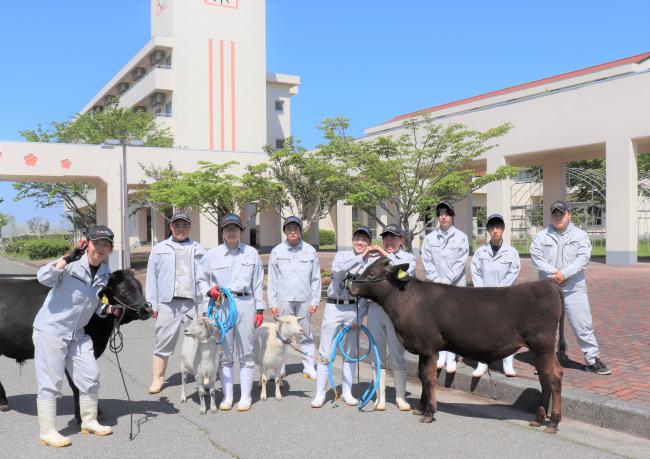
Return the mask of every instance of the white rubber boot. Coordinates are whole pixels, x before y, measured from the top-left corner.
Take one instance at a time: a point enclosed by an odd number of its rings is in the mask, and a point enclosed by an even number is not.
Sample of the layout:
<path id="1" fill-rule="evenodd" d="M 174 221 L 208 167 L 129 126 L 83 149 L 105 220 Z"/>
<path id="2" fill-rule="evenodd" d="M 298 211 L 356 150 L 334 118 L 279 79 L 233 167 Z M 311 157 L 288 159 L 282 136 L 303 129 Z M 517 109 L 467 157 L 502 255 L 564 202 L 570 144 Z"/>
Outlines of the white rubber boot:
<path id="1" fill-rule="evenodd" d="M 56 399 L 37 400 L 37 408 L 39 427 L 40 431 L 39 438 L 41 444 L 56 447 L 62 447 L 69 446 L 71 443 L 70 438 L 60 435 L 55 428 L 56 418 Z"/>
<path id="2" fill-rule="evenodd" d="M 240 384 L 241 396 L 237 406 L 238 411 L 246 411 L 250 410 L 252 401 L 251 398 L 251 392 L 255 370 L 254 368 L 244 367 L 240 369 Z"/>
<path id="3" fill-rule="evenodd" d="M 326 396 L 328 380 L 329 378 L 329 370 L 328 366 L 322 363 L 318 363 L 316 371 L 317 375 L 316 382 L 316 397 L 312 400 L 311 405 L 312 408 L 321 408 L 324 404 Z"/>
<path id="4" fill-rule="evenodd" d="M 347 405 L 352 406 L 357 406 L 359 402 L 352 394 L 352 386 L 354 378 L 356 371 L 356 362 L 349 362 L 345 361 L 343 364 L 342 375 L 342 399 Z"/>
<path id="5" fill-rule="evenodd" d="M 394 370 L 393 373 L 395 385 L 396 397 L 396 404 L 400 411 L 411 411 L 411 406 L 406 400 L 406 370 Z"/>
<path id="6" fill-rule="evenodd" d="M 79 393 L 79 401 L 80 413 L 82 421 L 81 426 L 81 432 L 84 434 L 92 434 L 100 436 L 103 436 L 112 434 L 112 427 L 99 424 L 97 420 L 98 404 L 98 393 Z"/>
<path id="7" fill-rule="evenodd" d="M 447 353 L 446 351 L 439 351 L 438 356 L 437 365 L 437 369 L 442 369 L 445 365 Z"/>
<path id="8" fill-rule="evenodd" d="M 156 394 L 161 392 L 163 388 L 165 379 L 165 375 L 167 363 L 167 358 L 162 356 L 154 355 L 153 358 L 152 372 L 153 374 L 152 382 L 148 390 L 149 394 Z"/>
<path id="9" fill-rule="evenodd" d="M 380 381 L 377 396 L 377 400 L 376 400 L 374 409 L 380 411 L 385 411 L 385 399 L 386 377 L 386 370 L 382 369 L 380 372 Z"/>
<path id="10" fill-rule="evenodd" d="M 223 395 L 223 398 L 218 408 L 223 411 L 227 411 L 231 409 L 233 404 L 233 367 L 223 367 L 219 369 Z"/>
<path id="11" fill-rule="evenodd" d="M 303 356 L 303 378 L 315 380 L 317 379 L 317 374 L 314 365 L 314 359 L 312 356 L 314 352 L 314 348 L 313 347 L 304 351 L 309 355 L 307 356 Z"/>
<path id="12" fill-rule="evenodd" d="M 455 373 L 456 369 L 457 369 L 456 358 L 456 354 L 448 351 L 446 353 L 446 372 L 449 374 Z"/>
<path id="13" fill-rule="evenodd" d="M 517 376 L 517 374 L 513 366 L 513 361 L 514 355 L 511 355 L 503 359 L 502 363 L 503 363 L 504 374 L 508 377 L 513 377 Z"/>
<path id="14" fill-rule="evenodd" d="M 488 365 L 484 363 L 479 362 L 475 370 L 473 371 L 472 376 L 476 378 L 480 378 L 481 377 L 486 373 L 488 369 Z"/>

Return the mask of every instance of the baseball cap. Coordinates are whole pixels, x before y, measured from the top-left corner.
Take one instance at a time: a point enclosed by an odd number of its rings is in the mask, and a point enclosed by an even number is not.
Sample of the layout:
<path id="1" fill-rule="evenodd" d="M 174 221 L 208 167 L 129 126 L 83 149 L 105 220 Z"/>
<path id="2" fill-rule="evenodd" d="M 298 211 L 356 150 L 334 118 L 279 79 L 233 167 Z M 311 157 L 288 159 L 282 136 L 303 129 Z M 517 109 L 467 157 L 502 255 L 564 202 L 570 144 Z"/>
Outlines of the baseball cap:
<path id="1" fill-rule="evenodd" d="M 357 233 L 361 233 L 366 234 L 372 241 L 372 235 L 370 230 L 368 227 L 368 226 L 363 225 L 358 228 L 353 232 L 353 236 Z"/>
<path id="2" fill-rule="evenodd" d="M 220 226 L 223 228 L 229 224 L 233 224 L 237 226 L 241 229 L 244 229 L 241 219 L 237 214 L 231 213 L 227 213 L 221 220 Z"/>
<path id="3" fill-rule="evenodd" d="M 384 229 L 380 235 L 380 237 L 382 237 L 387 234 L 392 234 L 398 236 L 403 236 L 404 234 L 403 230 L 402 229 L 399 225 L 395 224 L 388 224 Z"/>
<path id="4" fill-rule="evenodd" d="M 502 215 L 498 214 L 494 213 L 496 214 L 491 214 L 487 219 L 485 224 L 486 228 L 492 224 L 499 222 L 505 225 L 505 221 Z"/>
<path id="5" fill-rule="evenodd" d="M 436 216 L 440 216 L 440 210 L 444 208 L 449 216 L 455 216 L 455 211 L 452 203 L 448 201 L 440 201 L 436 206 Z"/>
<path id="6" fill-rule="evenodd" d="M 555 211 L 559 211 L 563 213 L 569 212 L 570 210 L 569 204 L 565 201 L 560 200 L 556 201 L 552 204 L 550 210 L 552 214 Z"/>
<path id="7" fill-rule="evenodd" d="M 177 220 L 184 220 L 188 222 L 189 223 L 191 223 L 191 218 L 190 218 L 188 213 L 184 212 L 177 212 L 172 215 L 172 216 L 170 220 L 170 224 Z"/>
<path id="8" fill-rule="evenodd" d="M 111 230 L 106 226 L 102 225 L 98 225 L 93 227 L 88 231 L 87 236 L 88 239 L 93 241 L 103 239 L 105 239 L 113 243 L 114 234 L 112 230 Z"/>
<path id="9" fill-rule="evenodd" d="M 285 227 L 290 223 L 294 223 L 298 224 L 302 232 L 302 222 L 300 218 L 296 216 L 290 216 L 285 219 L 282 228 L 284 232 Z"/>

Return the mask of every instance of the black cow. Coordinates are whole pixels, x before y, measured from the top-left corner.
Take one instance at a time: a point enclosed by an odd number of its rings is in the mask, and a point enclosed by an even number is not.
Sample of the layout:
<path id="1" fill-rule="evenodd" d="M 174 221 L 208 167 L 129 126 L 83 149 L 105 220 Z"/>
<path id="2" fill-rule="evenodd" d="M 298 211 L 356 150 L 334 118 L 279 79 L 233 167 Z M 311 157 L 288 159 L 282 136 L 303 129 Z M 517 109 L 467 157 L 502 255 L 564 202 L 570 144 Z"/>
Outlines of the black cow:
<path id="1" fill-rule="evenodd" d="M 34 278 L 26 279 L 22 278 L 0 277 L 0 356 L 4 355 L 21 363 L 34 357 L 34 348 L 32 340 L 33 322 L 50 289 L 42 285 Z M 128 305 L 121 314 L 125 314 L 120 324 L 125 324 L 137 319 L 145 320 L 151 317 L 152 311 L 145 301 L 141 284 L 134 276 L 132 270 L 119 270 L 112 273 L 106 286 L 99 295 L 105 294 L 112 305 Z M 115 315 L 102 318 L 94 314 L 84 330 L 92 339 L 95 358 L 101 356 L 107 346 L 115 321 Z M 80 422 L 78 399 L 79 393 L 66 370 L 66 375 L 74 394 L 75 406 L 75 418 Z M 0 381 L 0 411 L 5 411 L 9 409 L 5 391 Z"/>
<path id="2" fill-rule="evenodd" d="M 352 294 L 371 299 L 382 306 L 393 323 L 398 337 L 407 351 L 419 355 L 419 377 L 422 384 L 422 393 L 418 409 L 412 411 L 421 417 L 420 422 L 433 422 L 436 408 L 435 388 L 438 351 L 447 350 L 477 361 L 491 363 L 514 353 L 525 345 L 532 352 L 542 389 L 542 399 L 531 425 L 538 426 L 545 420 L 551 394 L 553 398 L 550 422 L 545 431 L 554 434 L 561 419 L 561 385 L 563 372 L 555 351 L 557 329 L 563 330 L 564 302 L 561 286 L 549 280 L 524 283 L 509 287 L 466 288 L 421 281 L 406 275 L 408 264 L 392 266 L 388 258 L 380 258 L 366 269 L 364 273 L 353 280 L 350 290 Z M 560 351 L 565 347 L 563 336 L 561 336 Z"/>

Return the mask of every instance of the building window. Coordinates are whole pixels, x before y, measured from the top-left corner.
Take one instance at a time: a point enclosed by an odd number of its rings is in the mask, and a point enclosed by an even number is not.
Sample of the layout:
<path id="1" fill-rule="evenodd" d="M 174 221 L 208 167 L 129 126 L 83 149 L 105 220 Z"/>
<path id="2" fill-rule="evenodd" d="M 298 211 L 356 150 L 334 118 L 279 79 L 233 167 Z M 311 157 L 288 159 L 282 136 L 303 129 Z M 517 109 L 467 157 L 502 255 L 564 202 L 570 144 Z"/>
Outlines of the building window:
<path id="1" fill-rule="evenodd" d="M 171 116 L 172 112 L 172 102 L 167 102 L 165 105 L 165 114 Z"/>
<path id="2" fill-rule="evenodd" d="M 275 103 L 275 111 L 280 113 L 284 112 L 284 101 L 282 100 L 276 100 Z"/>
<path id="3" fill-rule="evenodd" d="M 275 139 L 275 147 L 276 149 L 280 149 L 284 148 L 285 140 L 286 139 Z"/>

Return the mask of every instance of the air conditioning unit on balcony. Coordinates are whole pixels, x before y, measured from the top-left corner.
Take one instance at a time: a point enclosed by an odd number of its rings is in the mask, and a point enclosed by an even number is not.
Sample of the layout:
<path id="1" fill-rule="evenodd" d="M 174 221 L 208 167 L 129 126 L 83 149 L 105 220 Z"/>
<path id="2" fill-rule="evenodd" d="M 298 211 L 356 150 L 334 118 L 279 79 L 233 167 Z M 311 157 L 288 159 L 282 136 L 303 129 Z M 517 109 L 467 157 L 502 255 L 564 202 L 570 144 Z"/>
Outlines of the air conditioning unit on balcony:
<path id="1" fill-rule="evenodd" d="M 150 58 L 150 65 L 154 65 L 159 63 L 164 60 L 165 54 L 162 50 L 156 50 L 151 53 Z"/>
<path id="2" fill-rule="evenodd" d="M 104 105 L 109 105 L 115 100 L 115 96 L 113 95 L 108 95 L 104 97 Z"/>
<path id="3" fill-rule="evenodd" d="M 145 68 L 140 67 L 136 67 L 132 72 L 132 79 L 134 82 L 139 80 L 140 79 L 144 76 L 146 72 Z"/>
<path id="4" fill-rule="evenodd" d="M 150 97 L 150 102 L 152 106 L 162 105 L 164 103 L 165 99 L 165 94 L 161 92 L 154 92 Z"/>
<path id="5" fill-rule="evenodd" d="M 117 91 L 120 95 L 127 91 L 129 88 L 129 83 L 125 82 L 120 82 L 117 86 Z"/>
<path id="6" fill-rule="evenodd" d="M 146 107 L 144 106 L 135 106 L 134 109 L 134 111 L 139 112 L 146 112 Z"/>

